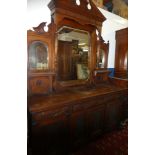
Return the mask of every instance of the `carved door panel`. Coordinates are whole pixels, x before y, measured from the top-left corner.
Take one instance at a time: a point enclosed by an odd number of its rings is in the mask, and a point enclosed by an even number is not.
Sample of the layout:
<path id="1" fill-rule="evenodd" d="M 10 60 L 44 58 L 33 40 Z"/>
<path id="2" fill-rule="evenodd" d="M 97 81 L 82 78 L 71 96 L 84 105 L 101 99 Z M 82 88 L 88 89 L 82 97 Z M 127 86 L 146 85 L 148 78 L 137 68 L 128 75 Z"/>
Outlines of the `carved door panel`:
<path id="1" fill-rule="evenodd" d="M 125 96 L 123 104 L 123 110 L 124 108 L 123 114 L 124 112 L 124 118 L 128 118 L 128 96 Z"/>
<path id="2" fill-rule="evenodd" d="M 68 138 L 69 136 L 68 115 L 70 113 L 69 109 L 70 111 L 69 107 L 64 107 L 60 108 L 54 109 L 50 111 L 45 111 L 32 114 L 32 141 L 31 141 L 34 154 L 41 155 L 39 154 L 43 155 L 57 154 L 62 154 L 59 152 L 63 151 L 63 152 L 67 151 L 67 147 L 69 142 Z"/>
<path id="3" fill-rule="evenodd" d="M 122 106 L 122 120 L 129 118 L 128 117 L 128 93 L 124 93 L 122 97 L 121 96 Z"/>
<path id="4" fill-rule="evenodd" d="M 115 101 L 112 101 L 108 103 L 107 102 L 106 111 L 105 118 L 106 130 L 110 130 L 114 129 L 119 125 L 121 118 L 121 107 L 122 103 L 118 100 L 113 100 Z"/>
<path id="5" fill-rule="evenodd" d="M 57 154 L 61 152 L 62 151 L 64 152 L 67 148 L 68 140 L 67 142 L 68 136 L 68 129 L 65 122 L 62 120 L 63 121 L 58 121 L 52 124 L 47 126 L 43 126 L 37 129 L 37 131 L 33 132 L 32 141 L 32 148 L 33 148 L 32 152 L 35 154 L 40 155 L 44 155 Z"/>
<path id="6" fill-rule="evenodd" d="M 79 146 L 84 144 L 86 141 L 86 121 L 84 112 L 75 112 L 77 113 L 73 113 L 73 115 L 72 115 L 70 124 L 71 126 L 70 131 L 71 129 L 70 135 L 71 133 L 71 145 L 75 148 Z"/>
<path id="7" fill-rule="evenodd" d="M 104 106 L 100 106 L 100 107 L 92 109 L 87 112 L 87 116 L 88 130 L 89 136 L 90 138 L 94 138 L 100 135 L 104 130 L 104 123 L 105 125 L 104 120 L 105 108 Z"/>

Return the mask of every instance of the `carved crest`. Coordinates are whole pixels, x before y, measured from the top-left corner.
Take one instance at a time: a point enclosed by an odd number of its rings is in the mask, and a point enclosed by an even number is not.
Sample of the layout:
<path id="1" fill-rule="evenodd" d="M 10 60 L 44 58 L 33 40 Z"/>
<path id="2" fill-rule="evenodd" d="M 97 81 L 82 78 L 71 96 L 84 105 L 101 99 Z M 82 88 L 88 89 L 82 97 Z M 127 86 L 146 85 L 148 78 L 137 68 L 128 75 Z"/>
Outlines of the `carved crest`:
<path id="1" fill-rule="evenodd" d="M 33 30 L 38 33 L 45 33 L 47 31 L 44 30 L 44 26 L 45 27 L 47 22 L 41 22 L 43 23 L 39 24 L 39 26 L 35 27 L 33 27 Z"/>

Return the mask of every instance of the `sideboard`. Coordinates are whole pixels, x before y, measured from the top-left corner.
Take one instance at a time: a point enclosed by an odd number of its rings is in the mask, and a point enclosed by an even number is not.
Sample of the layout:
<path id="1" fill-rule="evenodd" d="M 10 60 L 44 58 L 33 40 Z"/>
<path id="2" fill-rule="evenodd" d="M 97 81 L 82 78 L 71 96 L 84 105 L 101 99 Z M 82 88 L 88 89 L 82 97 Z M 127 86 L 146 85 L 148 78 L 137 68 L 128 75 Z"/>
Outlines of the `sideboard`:
<path id="1" fill-rule="evenodd" d="M 29 129 L 30 131 L 30 145 L 32 146 L 34 154 L 50 154 L 51 152 L 54 154 L 59 154 L 70 151 L 70 149 L 75 149 L 85 144 L 89 141 L 97 137 L 105 132 L 116 129 L 119 125 L 121 121 L 127 118 L 128 114 L 128 90 L 126 86 L 128 81 L 115 78 L 108 80 L 111 82 L 98 85 L 91 88 L 84 87 L 76 88 L 71 89 L 64 92 L 61 92 L 46 96 L 32 96 L 28 98 L 28 107 L 30 115 L 31 124 Z"/>

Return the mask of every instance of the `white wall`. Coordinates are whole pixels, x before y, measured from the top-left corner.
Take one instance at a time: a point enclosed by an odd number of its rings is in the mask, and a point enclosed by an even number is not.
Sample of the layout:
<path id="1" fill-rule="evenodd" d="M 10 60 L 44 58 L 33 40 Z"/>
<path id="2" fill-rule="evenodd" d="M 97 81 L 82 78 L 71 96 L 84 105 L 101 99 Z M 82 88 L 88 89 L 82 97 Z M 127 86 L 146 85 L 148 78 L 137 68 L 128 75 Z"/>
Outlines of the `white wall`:
<path id="1" fill-rule="evenodd" d="M 38 26 L 41 22 L 45 22 L 50 23 L 51 21 L 50 11 L 47 5 L 48 5 L 48 3 L 52 0 L 27 0 L 27 20 L 26 24 L 27 30 L 32 28 L 33 27 L 34 27 Z"/>

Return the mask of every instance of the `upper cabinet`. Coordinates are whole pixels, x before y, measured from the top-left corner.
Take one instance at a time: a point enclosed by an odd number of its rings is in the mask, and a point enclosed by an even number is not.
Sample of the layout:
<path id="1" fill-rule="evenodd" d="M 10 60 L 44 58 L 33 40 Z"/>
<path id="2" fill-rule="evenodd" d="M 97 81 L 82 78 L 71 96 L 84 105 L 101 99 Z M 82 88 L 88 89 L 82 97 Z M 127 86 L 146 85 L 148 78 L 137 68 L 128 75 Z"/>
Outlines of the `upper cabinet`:
<path id="1" fill-rule="evenodd" d="M 28 31 L 28 90 L 30 95 L 37 94 L 47 94 L 51 93 L 55 91 L 59 91 L 67 89 L 71 87 L 83 85 L 91 85 L 95 83 L 95 79 L 96 71 L 102 70 L 107 68 L 107 64 L 109 44 L 105 44 L 101 36 L 102 24 L 106 19 L 91 0 L 60 0 L 62 1 L 55 0 L 51 0 L 48 6 L 51 12 L 51 22 L 48 26 L 48 32 L 44 31 L 44 28 L 46 25 L 45 21 L 36 27 L 33 27 L 33 31 L 31 30 Z"/>

